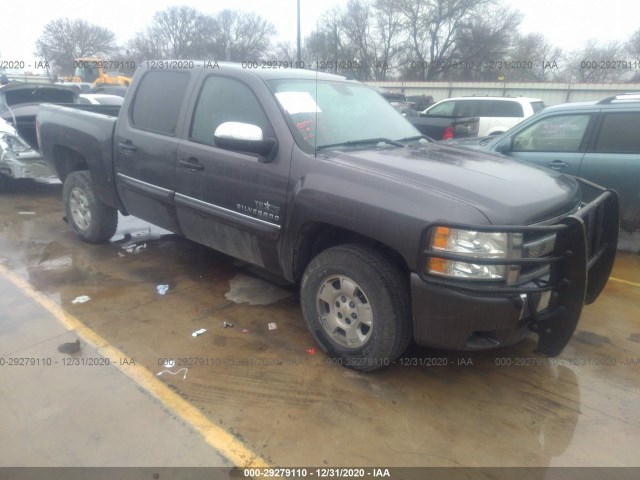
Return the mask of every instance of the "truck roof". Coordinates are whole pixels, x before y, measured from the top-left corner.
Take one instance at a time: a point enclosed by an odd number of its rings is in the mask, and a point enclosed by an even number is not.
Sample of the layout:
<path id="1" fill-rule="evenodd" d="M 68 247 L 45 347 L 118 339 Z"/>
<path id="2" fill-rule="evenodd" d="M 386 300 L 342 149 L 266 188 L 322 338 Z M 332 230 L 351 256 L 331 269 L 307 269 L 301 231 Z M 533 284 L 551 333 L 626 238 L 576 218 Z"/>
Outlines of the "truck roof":
<path id="1" fill-rule="evenodd" d="M 178 69 L 205 68 L 222 72 L 243 72 L 252 74 L 265 80 L 280 79 L 290 79 L 329 80 L 356 83 L 360 83 L 356 81 L 348 79 L 343 76 L 306 69 L 277 67 L 280 62 L 265 62 L 259 61 L 238 63 L 234 62 L 230 62 L 194 60 L 158 60 L 157 63 L 167 64 L 172 66 L 176 65 Z M 154 69 L 148 64 L 153 64 L 154 61 L 140 63 L 143 69 Z M 213 67 L 214 63 L 217 67 Z"/>

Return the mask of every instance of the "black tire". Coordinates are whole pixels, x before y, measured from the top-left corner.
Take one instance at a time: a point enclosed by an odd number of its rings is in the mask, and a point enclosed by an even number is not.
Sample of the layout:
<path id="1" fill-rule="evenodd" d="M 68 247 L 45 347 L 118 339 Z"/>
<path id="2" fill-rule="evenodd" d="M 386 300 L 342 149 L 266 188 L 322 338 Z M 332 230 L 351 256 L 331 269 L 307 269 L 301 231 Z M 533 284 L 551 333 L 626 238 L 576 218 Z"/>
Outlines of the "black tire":
<path id="1" fill-rule="evenodd" d="M 4 174 L 0 174 L 0 193 L 3 193 L 8 189 L 9 185 L 11 179 L 5 175 Z"/>
<path id="2" fill-rule="evenodd" d="M 408 279 L 390 259 L 375 249 L 359 245 L 347 244 L 325 250 L 312 259 L 304 272 L 300 289 L 300 298 L 304 317 L 310 332 L 320 346 L 337 364 L 361 371 L 372 371 L 389 365 L 403 354 L 412 339 L 412 325 Z"/>
<path id="3" fill-rule="evenodd" d="M 64 182 L 63 189 L 63 197 L 67 219 L 77 236 L 82 240 L 89 243 L 98 243 L 106 241 L 114 235 L 117 229 L 118 215 L 117 209 L 108 206 L 98 199 L 95 193 L 92 180 L 88 171 L 76 171 L 68 175 Z"/>

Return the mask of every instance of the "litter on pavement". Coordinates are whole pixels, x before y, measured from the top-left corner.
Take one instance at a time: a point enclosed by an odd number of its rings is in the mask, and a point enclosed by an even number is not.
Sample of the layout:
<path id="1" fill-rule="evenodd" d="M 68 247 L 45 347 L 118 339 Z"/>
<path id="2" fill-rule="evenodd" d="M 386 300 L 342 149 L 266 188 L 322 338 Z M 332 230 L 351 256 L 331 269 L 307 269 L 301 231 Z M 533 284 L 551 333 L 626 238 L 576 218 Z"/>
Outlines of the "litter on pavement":
<path id="1" fill-rule="evenodd" d="M 72 300 L 71 304 L 79 304 L 88 302 L 91 298 L 89 296 L 85 295 L 81 295 Z"/>
<path id="2" fill-rule="evenodd" d="M 233 328 L 234 325 L 230 322 L 224 321 L 223 323 L 223 327 L 226 328 Z"/>
<path id="3" fill-rule="evenodd" d="M 183 380 L 184 378 L 185 380 L 187 375 L 188 369 L 185 367 L 182 368 L 175 372 L 173 372 L 169 370 L 164 370 L 160 372 L 157 373 L 157 376 L 161 376 L 164 373 L 168 373 L 172 375 L 176 375 L 183 371 L 184 370 Z"/>
<path id="4" fill-rule="evenodd" d="M 268 329 L 271 330 L 276 330 L 277 328 L 277 326 L 275 322 L 270 322 L 272 323 L 268 323 Z"/>
<path id="5" fill-rule="evenodd" d="M 169 289 L 169 285 L 165 284 L 160 284 L 162 285 L 157 285 L 156 289 L 158 294 L 163 295 L 165 295 Z"/>
<path id="6" fill-rule="evenodd" d="M 197 336 L 201 335 L 207 331 L 204 327 L 193 332 L 192 335 L 193 337 L 197 337 Z"/>

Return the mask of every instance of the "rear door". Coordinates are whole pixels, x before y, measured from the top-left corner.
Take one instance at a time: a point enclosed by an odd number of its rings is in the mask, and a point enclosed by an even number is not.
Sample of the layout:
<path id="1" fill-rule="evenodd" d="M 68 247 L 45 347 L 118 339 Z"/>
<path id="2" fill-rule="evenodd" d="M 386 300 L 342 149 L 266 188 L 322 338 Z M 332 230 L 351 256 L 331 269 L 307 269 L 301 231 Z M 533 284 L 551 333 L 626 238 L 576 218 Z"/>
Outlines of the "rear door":
<path id="1" fill-rule="evenodd" d="M 640 220 L 640 111 L 621 110 L 604 110 L 600 115 L 593 143 L 584 157 L 579 172 L 579 176 L 606 187 L 616 190 L 620 196 L 621 218 L 622 226 L 629 229 L 638 228 Z"/>
<path id="2" fill-rule="evenodd" d="M 275 159 L 269 163 L 261 163 L 259 154 L 220 148 L 214 142 L 214 131 L 224 122 L 241 122 L 261 127 L 264 138 L 277 138 L 263 107 L 251 88 L 239 79 L 212 73 L 205 77 L 193 102 L 184 142 L 179 146 L 176 193 L 176 202 L 178 218 L 182 231 L 188 238 L 254 264 L 268 267 L 269 257 L 262 252 L 270 249 L 273 254 L 275 242 L 279 235 L 283 220 L 291 156 L 291 151 L 281 147 Z"/>
<path id="3" fill-rule="evenodd" d="M 176 216 L 174 202 L 176 161 L 179 139 L 176 134 L 180 129 L 185 113 L 187 101 L 187 92 L 191 91 L 195 75 L 194 70 L 159 70 L 151 69 L 146 71 L 138 83 L 130 88 L 135 88 L 134 98 L 126 105 L 117 122 L 114 143 L 115 168 L 118 179 L 118 190 L 128 213 L 175 232 L 180 232 Z"/>

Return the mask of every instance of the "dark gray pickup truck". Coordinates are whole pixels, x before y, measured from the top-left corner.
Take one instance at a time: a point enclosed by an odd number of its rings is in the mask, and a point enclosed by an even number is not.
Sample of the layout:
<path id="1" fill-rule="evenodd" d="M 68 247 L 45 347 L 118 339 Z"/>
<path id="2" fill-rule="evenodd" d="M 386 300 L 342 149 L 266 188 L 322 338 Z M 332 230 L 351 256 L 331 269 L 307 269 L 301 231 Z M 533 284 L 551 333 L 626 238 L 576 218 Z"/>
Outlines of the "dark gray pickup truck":
<path id="1" fill-rule="evenodd" d="M 117 229 L 117 212 L 134 215 L 299 284 L 302 310 L 310 331 L 321 347 L 344 366 L 368 371 L 388 365 L 401 356 L 413 338 L 419 344 L 449 349 L 481 349 L 515 343 L 530 331 L 538 335 L 537 352 L 557 356 L 571 338 L 585 303 L 593 302 L 606 284 L 615 257 L 618 228 L 618 205 L 615 193 L 570 177 L 488 154 L 431 143 L 371 88 L 338 76 L 298 70 L 252 70 L 228 63 L 212 68 L 197 62 L 158 62 L 163 68 L 139 68 L 117 117 L 62 106 L 42 105 L 36 118 L 40 145 L 44 156 L 64 182 L 63 194 L 67 217 L 77 235 L 86 242 L 107 241 Z M 581 187 L 599 190 L 595 200 L 586 205 L 581 202 Z"/>

